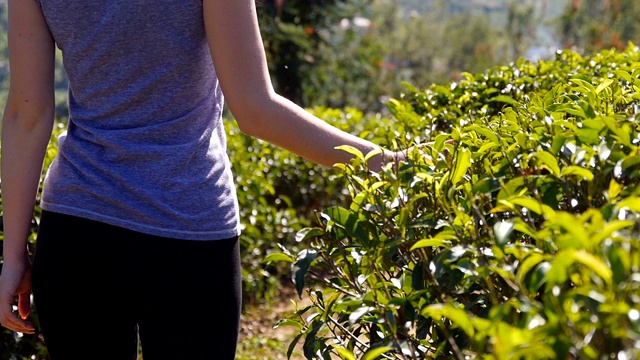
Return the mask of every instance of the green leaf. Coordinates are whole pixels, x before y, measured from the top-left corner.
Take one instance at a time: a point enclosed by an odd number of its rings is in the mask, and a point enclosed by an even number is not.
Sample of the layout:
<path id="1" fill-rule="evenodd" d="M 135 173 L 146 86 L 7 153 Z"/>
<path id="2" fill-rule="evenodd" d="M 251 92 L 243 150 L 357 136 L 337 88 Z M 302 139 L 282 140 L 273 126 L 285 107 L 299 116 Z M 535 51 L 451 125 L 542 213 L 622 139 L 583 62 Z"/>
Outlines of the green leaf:
<path id="1" fill-rule="evenodd" d="M 534 229 L 528 224 L 521 219 L 519 218 L 518 218 L 514 220 L 514 230 L 515 230 L 529 236 L 534 239 L 537 239 L 537 235 Z"/>
<path id="2" fill-rule="evenodd" d="M 597 246 L 603 241 L 611 237 L 613 233 L 626 228 L 633 227 L 636 222 L 629 220 L 624 221 L 616 220 L 606 225 L 602 230 L 602 231 L 592 238 L 591 242 L 593 246 Z"/>
<path id="3" fill-rule="evenodd" d="M 584 143 L 592 146 L 598 144 L 600 141 L 600 135 L 598 131 L 593 129 L 591 129 L 587 128 L 577 129 L 576 134 L 580 141 Z"/>
<path id="4" fill-rule="evenodd" d="M 464 331 L 468 336 L 473 337 L 475 332 L 470 318 L 466 312 L 451 305 L 434 304 L 425 308 L 422 312 L 422 316 L 428 316 L 439 321 L 443 317 L 445 317 L 452 321 L 456 326 Z"/>
<path id="5" fill-rule="evenodd" d="M 615 118 L 606 116 L 601 116 L 603 117 L 599 117 L 606 125 L 612 133 L 614 133 L 620 142 L 627 147 L 634 148 L 634 147 L 631 143 L 630 135 L 629 132 L 622 128 L 622 126 L 617 122 Z"/>
<path id="6" fill-rule="evenodd" d="M 357 323 L 360 318 L 366 314 L 376 309 L 373 307 L 361 307 L 353 311 L 349 316 L 349 321 L 350 325 Z"/>
<path id="7" fill-rule="evenodd" d="M 512 198 L 507 201 L 503 200 L 499 202 L 512 206 L 515 205 L 523 207 L 539 215 L 543 215 L 548 218 L 556 215 L 556 212 L 550 207 L 537 201 L 537 200 L 530 198 L 520 197 L 518 198 Z"/>
<path id="8" fill-rule="evenodd" d="M 303 329 L 303 325 L 298 321 L 287 319 L 281 319 L 283 320 L 279 320 L 274 326 L 273 329 L 284 327 L 293 327 L 299 330 Z"/>
<path id="9" fill-rule="evenodd" d="M 515 177 L 507 182 L 501 189 L 498 195 L 498 200 L 505 200 L 512 197 L 517 197 L 525 194 L 527 189 L 526 190 L 526 186 L 525 177 Z"/>
<path id="10" fill-rule="evenodd" d="M 535 268 L 531 274 L 530 279 L 527 285 L 528 289 L 530 293 L 534 293 L 538 291 L 542 285 L 546 282 L 546 275 L 551 267 L 551 263 L 545 261 L 538 264 Z"/>
<path id="11" fill-rule="evenodd" d="M 297 293 L 301 299 L 304 286 L 305 278 L 307 272 L 310 266 L 311 262 L 317 258 L 318 254 L 315 250 L 308 250 L 306 249 L 299 252 L 296 261 L 292 265 L 292 279 L 296 287 Z"/>
<path id="12" fill-rule="evenodd" d="M 341 150 L 350 154 L 361 161 L 364 161 L 364 156 L 362 152 L 358 149 L 352 146 L 348 145 L 341 145 L 334 148 L 337 150 Z"/>
<path id="13" fill-rule="evenodd" d="M 411 247 L 410 251 L 426 247 L 445 247 L 451 244 L 451 242 L 446 240 L 432 238 L 430 239 L 424 239 L 417 242 Z"/>
<path id="14" fill-rule="evenodd" d="M 485 154 L 491 150 L 500 146 L 492 141 L 488 142 L 487 142 L 475 153 L 481 154 Z"/>
<path id="15" fill-rule="evenodd" d="M 295 262 L 294 261 L 294 259 L 290 256 L 283 253 L 277 252 L 276 252 L 269 254 L 263 261 L 263 263 L 267 263 L 267 264 L 272 262 L 283 261 L 291 263 Z"/>
<path id="16" fill-rule="evenodd" d="M 527 149 L 527 142 L 529 139 L 527 135 L 523 133 L 518 133 L 517 135 L 516 133 L 515 139 L 518 145 L 523 149 Z"/>
<path id="17" fill-rule="evenodd" d="M 594 177 L 593 173 L 587 169 L 577 166 L 569 166 L 562 169 L 561 174 L 562 177 L 572 176 L 573 175 L 581 177 L 586 180 L 588 181 L 592 181 Z"/>
<path id="18" fill-rule="evenodd" d="M 333 306 L 337 300 L 340 296 L 340 292 L 334 292 L 329 298 L 326 302 L 324 313 L 322 314 L 323 320 L 327 321 L 327 317 L 331 316 L 332 314 L 332 310 Z"/>
<path id="19" fill-rule="evenodd" d="M 364 228 L 358 223 L 358 214 L 342 207 L 338 206 L 327 208 L 324 212 L 330 219 L 334 221 L 335 225 L 344 230 L 345 230 L 348 235 L 358 240 L 363 244 L 368 244 L 369 240 L 368 234 Z"/>
<path id="20" fill-rule="evenodd" d="M 612 270 L 614 284 L 618 285 L 624 281 L 625 281 L 628 267 L 625 264 L 624 257 L 629 256 L 624 249 L 618 247 L 617 244 L 612 243 L 605 247 L 605 254 L 610 265 Z"/>
<path id="21" fill-rule="evenodd" d="M 433 147 L 437 152 L 442 152 L 443 148 L 446 143 L 446 141 L 450 139 L 450 135 L 448 134 L 439 134 L 438 136 L 437 134 Z"/>
<path id="22" fill-rule="evenodd" d="M 509 239 L 514 229 L 514 225 L 515 225 L 513 221 L 502 221 L 494 224 L 494 236 L 498 247 L 503 248 L 509 241 Z"/>
<path id="23" fill-rule="evenodd" d="M 299 333 L 291 342 L 289 345 L 287 352 L 287 359 L 291 359 L 291 357 L 297 345 L 297 344 L 301 338 L 305 333 Z"/>
<path id="24" fill-rule="evenodd" d="M 340 359 L 349 360 L 356 360 L 356 358 L 351 351 L 343 347 L 337 346 L 334 345 L 333 348 L 339 355 L 342 358 Z"/>
<path id="25" fill-rule="evenodd" d="M 366 154 L 366 155 L 364 158 L 364 162 L 367 163 L 368 163 L 369 160 L 375 156 L 383 153 L 383 150 L 380 148 L 376 149 L 375 149 Z"/>
<path id="26" fill-rule="evenodd" d="M 558 155 L 562 147 L 563 146 L 564 146 L 568 139 L 572 138 L 564 133 L 560 133 L 554 137 L 552 145 L 550 151 L 553 155 Z"/>
<path id="27" fill-rule="evenodd" d="M 308 239 L 324 235 L 324 230 L 320 228 L 304 228 L 297 232 L 295 236 L 295 241 L 298 242 L 302 242 L 308 240 Z"/>
<path id="28" fill-rule="evenodd" d="M 610 182 L 608 192 L 609 194 L 609 198 L 612 200 L 616 199 L 622 190 L 622 186 L 618 183 L 617 183 L 615 179 L 612 178 Z"/>
<path id="29" fill-rule="evenodd" d="M 640 213 L 640 197 L 630 197 L 620 202 L 615 205 L 615 209 L 616 211 L 620 211 L 622 209 L 627 209 L 634 212 L 639 213 Z"/>
<path id="30" fill-rule="evenodd" d="M 475 183 L 472 189 L 474 194 L 489 194 L 493 192 L 501 189 L 500 179 L 494 178 L 485 178 Z"/>
<path id="31" fill-rule="evenodd" d="M 603 130 L 606 126 L 603 122 L 598 119 L 587 119 L 582 121 L 582 125 L 583 127 L 595 130 L 599 132 Z"/>
<path id="32" fill-rule="evenodd" d="M 392 350 L 392 348 L 390 347 L 384 346 L 386 347 L 381 347 L 373 348 L 366 352 L 362 358 L 360 359 L 363 360 L 375 360 L 379 358 L 382 355 Z"/>
<path id="33" fill-rule="evenodd" d="M 484 136 L 488 139 L 496 144 L 501 144 L 500 138 L 498 136 L 495 131 L 492 130 L 488 128 L 478 125 L 471 125 L 466 128 L 466 130 L 470 131 L 474 131 Z"/>
<path id="34" fill-rule="evenodd" d="M 453 170 L 452 179 L 453 184 L 458 184 L 464 177 L 471 164 L 471 154 L 469 150 L 465 149 L 461 149 L 458 153 L 455 166 Z"/>
<path id="35" fill-rule="evenodd" d="M 564 212 L 558 212 L 555 216 L 549 217 L 546 224 L 551 228 L 558 228 L 566 232 L 566 235 L 560 237 L 556 242 L 557 247 L 562 249 L 567 248 L 583 248 L 588 246 L 589 240 L 589 235 L 584 226 L 576 226 L 576 224 L 580 224 L 584 221 L 578 221 L 574 215 Z"/>
<path id="36" fill-rule="evenodd" d="M 597 87 L 596 92 L 597 94 L 601 93 L 604 89 L 608 88 L 614 81 L 615 80 L 609 79 L 602 83 Z"/>
<path id="37" fill-rule="evenodd" d="M 568 249 L 558 252 L 547 274 L 547 281 L 551 286 L 561 284 L 568 278 L 568 271 L 570 266 L 576 262 L 578 262 L 586 266 L 606 282 L 611 283 L 613 274 L 611 269 L 602 261 L 591 254 L 583 250 Z"/>
<path id="38" fill-rule="evenodd" d="M 568 113 L 583 119 L 589 118 L 587 114 L 583 108 L 576 104 L 574 105 L 570 105 L 570 107 L 565 110 Z"/>
<path id="39" fill-rule="evenodd" d="M 535 157 L 541 162 L 545 165 L 548 170 L 555 175 L 558 176 L 560 175 L 560 169 L 558 165 L 557 159 L 551 154 L 545 151 L 541 151 L 537 153 L 536 153 Z"/>
<path id="40" fill-rule="evenodd" d="M 546 290 L 549 291 L 556 285 L 564 284 L 568 276 L 567 272 L 569 267 L 574 263 L 575 259 L 571 256 L 567 256 L 568 253 L 572 253 L 574 252 L 573 248 L 568 250 L 563 250 L 557 253 L 557 254 L 552 262 L 551 267 L 547 273 L 547 282 L 549 285 Z"/>
<path id="41" fill-rule="evenodd" d="M 313 358 L 316 352 L 316 346 L 318 342 L 317 339 L 317 334 L 325 325 L 325 323 L 320 321 L 314 321 L 313 326 L 310 331 L 306 334 L 305 341 L 303 345 L 303 353 L 306 358 L 309 359 Z"/>
<path id="42" fill-rule="evenodd" d="M 616 75 L 617 75 L 617 77 L 630 83 L 633 82 L 631 74 L 629 72 L 621 70 L 615 70 L 611 72 Z"/>
<path id="43" fill-rule="evenodd" d="M 400 83 L 402 84 L 401 85 L 411 92 L 414 93 L 418 93 L 419 91 L 415 86 L 408 82 L 404 81 Z"/>
<path id="44" fill-rule="evenodd" d="M 549 345 L 543 344 L 525 344 L 521 346 L 514 349 L 513 351 L 509 353 L 509 358 L 514 359 L 552 359 L 557 358 L 557 354 Z M 592 358 L 596 358 L 595 356 Z"/>
<path id="45" fill-rule="evenodd" d="M 622 164 L 621 164 L 623 172 L 628 175 L 635 169 L 639 167 L 640 163 L 640 158 L 637 154 L 633 154 L 629 156 L 622 160 Z"/>
<path id="46" fill-rule="evenodd" d="M 517 276 L 517 280 L 522 283 L 524 282 L 524 278 L 528 275 L 529 271 L 540 263 L 544 261 L 548 258 L 548 256 L 540 253 L 534 252 L 525 258 L 522 262 L 518 268 Z"/>
<path id="47" fill-rule="evenodd" d="M 504 103 L 515 106 L 516 105 L 518 104 L 517 101 L 512 98 L 512 97 L 504 95 L 499 95 L 488 101 L 493 102 L 499 102 Z"/>
<path id="48" fill-rule="evenodd" d="M 602 278 L 605 282 L 610 283 L 613 275 L 611 269 L 602 261 L 598 258 L 591 254 L 585 251 L 575 251 L 571 254 L 575 259 L 575 261 L 579 262 L 591 269 L 595 273 Z"/>

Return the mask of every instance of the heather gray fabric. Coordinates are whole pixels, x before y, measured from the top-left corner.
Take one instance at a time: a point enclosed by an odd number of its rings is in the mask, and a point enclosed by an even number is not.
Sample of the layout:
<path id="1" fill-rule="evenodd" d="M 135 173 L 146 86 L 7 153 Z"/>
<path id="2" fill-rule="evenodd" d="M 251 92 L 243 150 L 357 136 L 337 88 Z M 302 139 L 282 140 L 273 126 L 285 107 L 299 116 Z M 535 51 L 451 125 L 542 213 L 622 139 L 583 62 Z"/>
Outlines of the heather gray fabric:
<path id="1" fill-rule="evenodd" d="M 45 210 L 86 218 L 158 236 L 191 240 L 214 240 L 230 238 L 239 235 L 238 206 L 229 162 L 226 152 L 226 140 L 222 121 L 223 97 L 213 65 L 205 35 L 201 0 L 38 0 L 57 46 L 62 50 L 69 83 L 69 124 L 66 138 L 47 174 L 41 205 Z"/>

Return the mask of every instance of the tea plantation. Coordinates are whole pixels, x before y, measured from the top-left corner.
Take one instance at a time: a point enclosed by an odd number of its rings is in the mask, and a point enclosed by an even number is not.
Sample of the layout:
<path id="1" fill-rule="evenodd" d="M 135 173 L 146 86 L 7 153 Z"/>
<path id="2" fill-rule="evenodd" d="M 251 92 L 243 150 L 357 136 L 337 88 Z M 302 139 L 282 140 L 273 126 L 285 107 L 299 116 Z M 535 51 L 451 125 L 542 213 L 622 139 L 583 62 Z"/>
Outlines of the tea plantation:
<path id="1" fill-rule="evenodd" d="M 299 292 L 308 290 L 314 305 L 301 308 L 279 324 L 300 329 L 292 344 L 302 341 L 306 358 L 329 358 L 333 354 L 345 359 L 637 359 L 640 355 L 640 96 L 640 52 L 632 44 L 626 52 L 605 51 L 587 59 L 569 51 L 558 52 L 556 60 L 533 64 L 523 61 L 476 75 L 468 74 L 458 83 L 421 90 L 408 86 L 405 96 L 388 104 L 395 118 L 388 128 L 372 122 L 371 133 L 389 132 L 399 147 L 426 142 L 422 152 L 412 151 L 411 160 L 396 167 L 390 163 L 381 173 L 370 173 L 362 166 L 367 155 L 348 148 L 358 159 L 342 168 L 350 198 L 348 205 L 324 208 L 313 225 L 297 233 L 300 250 L 271 255 L 267 260 L 292 263 L 292 275 Z"/>
<path id="2" fill-rule="evenodd" d="M 460 82 L 419 90 L 406 83 L 406 94 L 387 103 L 392 116 L 366 115 L 355 109 L 312 109 L 314 113 L 331 124 L 395 150 L 423 144 L 410 152 L 408 162 L 387 165 L 379 174 L 366 171 L 366 155 L 345 147 L 355 160 L 334 170 L 313 165 L 287 152 L 241 134 L 234 121 L 225 122 L 229 138 L 229 155 L 234 166 L 241 212 L 245 302 L 270 301 L 283 282 L 293 281 L 299 293 L 307 292 L 313 305 L 299 308 L 278 324 L 299 329 L 290 347 L 301 344 L 306 358 L 383 359 L 635 359 L 640 357 L 640 107 L 640 50 L 631 43 L 627 51 L 605 51 L 587 58 L 570 51 L 559 51 L 555 60 L 532 63 L 523 60 L 479 74 L 466 74 Z M 37 337 L 0 332 L 0 359 L 44 358 L 46 350 Z M 63 125 L 54 131 L 45 166 L 56 155 L 56 137 Z M 31 244 L 35 239 L 39 212 L 36 207 Z"/>

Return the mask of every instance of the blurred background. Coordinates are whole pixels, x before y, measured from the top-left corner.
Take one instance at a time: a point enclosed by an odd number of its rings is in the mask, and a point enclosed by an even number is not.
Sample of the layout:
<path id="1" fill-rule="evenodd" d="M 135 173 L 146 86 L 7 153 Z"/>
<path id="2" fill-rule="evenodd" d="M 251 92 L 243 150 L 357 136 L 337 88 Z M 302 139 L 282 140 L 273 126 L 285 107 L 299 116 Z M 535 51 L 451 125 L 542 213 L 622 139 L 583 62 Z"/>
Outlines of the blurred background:
<path id="1" fill-rule="evenodd" d="M 303 106 L 355 107 L 365 111 L 381 111 L 387 99 L 399 96 L 403 89 L 401 83 L 406 81 L 420 88 L 433 83 L 444 83 L 458 79 L 463 72 L 478 72 L 495 65 L 508 63 L 522 57 L 533 61 L 553 57 L 557 49 L 569 48 L 585 54 L 606 48 L 623 48 L 640 36 L 640 2 L 635 0 L 332 0 L 257 0 L 260 22 L 273 80 L 279 93 Z M 0 0 L 0 105 L 5 102 L 9 73 L 7 42 L 6 0 Z M 58 114 L 65 117 L 66 85 L 63 69 L 59 65 L 57 86 L 59 103 Z"/>

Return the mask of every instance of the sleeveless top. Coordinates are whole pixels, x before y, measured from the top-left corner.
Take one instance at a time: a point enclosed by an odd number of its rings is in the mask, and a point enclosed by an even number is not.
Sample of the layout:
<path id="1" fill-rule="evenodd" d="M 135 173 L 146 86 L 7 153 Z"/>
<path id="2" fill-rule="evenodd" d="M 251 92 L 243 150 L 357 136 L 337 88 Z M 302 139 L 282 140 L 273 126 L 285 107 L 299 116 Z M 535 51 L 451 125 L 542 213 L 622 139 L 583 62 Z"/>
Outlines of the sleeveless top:
<path id="1" fill-rule="evenodd" d="M 45 178 L 41 207 L 46 210 L 90 219 L 152 235 L 189 240 L 214 240 L 230 238 L 239 235 L 238 204 L 226 147 L 222 116 L 224 100 L 210 54 L 205 32 L 201 0 L 37 0 L 56 44 L 61 50 L 69 84 L 69 118 L 67 134 Z"/>

